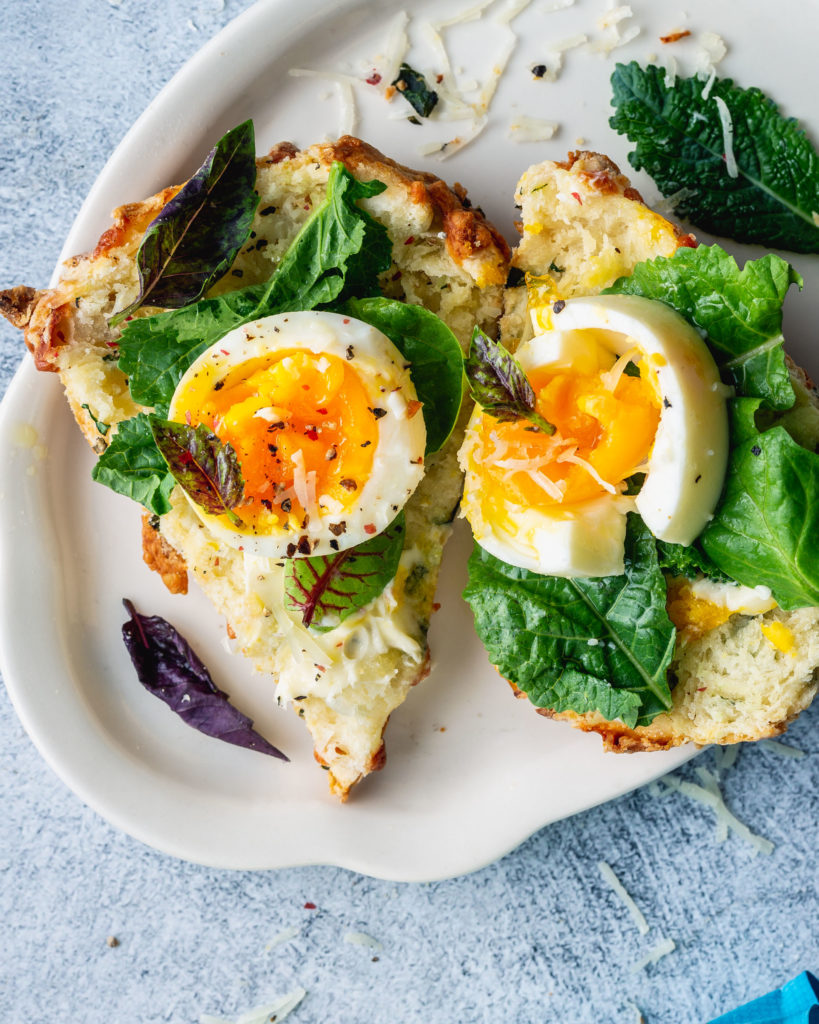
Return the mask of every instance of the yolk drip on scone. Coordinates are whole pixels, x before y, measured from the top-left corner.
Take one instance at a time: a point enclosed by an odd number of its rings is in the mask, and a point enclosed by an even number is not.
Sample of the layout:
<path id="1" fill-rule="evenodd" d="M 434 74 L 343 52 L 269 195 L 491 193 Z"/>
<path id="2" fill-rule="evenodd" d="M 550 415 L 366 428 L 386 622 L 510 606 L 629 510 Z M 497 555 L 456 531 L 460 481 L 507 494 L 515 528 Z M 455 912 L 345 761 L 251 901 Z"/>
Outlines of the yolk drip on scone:
<path id="1" fill-rule="evenodd" d="M 532 318 L 552 327 L 524 344 L 515 355 L 534 392 L 537 412 L 556 429 L 549 435 L 523 417 L 507 424 L 476 407 L 459 457 L 466 476 L 462 509 L 480 546 L 505 562 L 543 574 L 573 577 L 618 575 L 624 571 L 625 513 L 636 509 L 656 538 L 689 545 L 705 526 L 719 498 L 727 462 L 728 432 L 725 391 L 712 356 L 696 331 L 666 305 L 637 297 L 610 295 L 566 300 Z"/>
<path id="2" fill-rule="evenodd" d="M 201 517 L 227 543 L 269 557 L 327 554 L 352 547 L 382 532 L 396 516 L 423 476 L 426 433 L 421 407 L 404 358 L 387 337 L 366 323 L 331 312 L 298 312 L 272 316 L 237 328 L 200 356 L 182 378 L 171 403 L 170 419 L 193 426 L 204 424 L 235 451 L 244 482 L 244 500 L 233 511 L 242 523 L 238 528 L 225 516 L 213 516 L 194 506 Z"/>

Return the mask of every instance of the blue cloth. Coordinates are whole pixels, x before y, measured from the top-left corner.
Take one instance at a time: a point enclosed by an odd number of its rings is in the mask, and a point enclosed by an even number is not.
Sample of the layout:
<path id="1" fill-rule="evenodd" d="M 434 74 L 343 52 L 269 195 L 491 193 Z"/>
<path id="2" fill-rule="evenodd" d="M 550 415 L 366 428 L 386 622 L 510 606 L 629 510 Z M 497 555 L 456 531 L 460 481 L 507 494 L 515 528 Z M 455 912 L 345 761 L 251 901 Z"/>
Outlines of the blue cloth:
<path id="1" fill-rule="evenodd" d="M 806 971 L 782 987 L 713 1020 L 710 1024 L 819 1024 L 819 982 L 814 975 Z"/>

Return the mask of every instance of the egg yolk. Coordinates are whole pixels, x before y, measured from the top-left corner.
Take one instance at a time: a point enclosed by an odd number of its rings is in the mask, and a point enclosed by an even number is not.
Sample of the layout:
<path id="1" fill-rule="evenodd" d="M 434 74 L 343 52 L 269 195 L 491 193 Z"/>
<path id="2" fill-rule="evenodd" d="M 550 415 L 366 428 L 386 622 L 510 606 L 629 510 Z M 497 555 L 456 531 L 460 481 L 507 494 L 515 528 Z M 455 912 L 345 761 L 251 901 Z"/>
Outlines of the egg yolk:
<path id="1" fill-rule="evenodd" d="M 621 374 L 612 390 L 604 374 L 584 374 L 571 369 L 557 369 L 546 366 L 527 374 L 536 396 L 536 410 L 556 428 L 554 435 L 545 435 L 524 418 L 503 424 L 487 413 L 480 422 L 483 457 L 484 498 L 486 519 L 497 521 L 506 502 L 544 509 L 553 506 L 554 511 L 622 489 L 619 485 L 649 457 L 660 418 L 660 401 L 650 373 L 647 378 Z"/>
<path id="2" fill-rule="evenodd" d="M 260 533 L 286 526 L 302 530 L 305 516 L 316 510 L 319 497 L 335 516 L 351 506 L 371 474 L 381 409 L 375 408 L 354 368 L 336 355 L 293 349 L 246 361 L 225 373 L 207 367 L 195 375 L 175 400 L 175 416 L 182 415 L 191 426 L 203 423 L 236 452 L 245 482 L 245 503 L 235 510 L 249 527 Z"/>

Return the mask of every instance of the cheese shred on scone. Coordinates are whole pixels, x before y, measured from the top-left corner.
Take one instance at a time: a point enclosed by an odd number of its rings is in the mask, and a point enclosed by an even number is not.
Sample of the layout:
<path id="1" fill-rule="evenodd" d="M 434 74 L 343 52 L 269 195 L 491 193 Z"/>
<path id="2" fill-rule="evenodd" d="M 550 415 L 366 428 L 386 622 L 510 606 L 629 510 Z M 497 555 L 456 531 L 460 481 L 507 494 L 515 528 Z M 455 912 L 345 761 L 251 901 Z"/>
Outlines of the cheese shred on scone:
<path id="1" fill-rule="evenodd" d="M 517 186 L 522 238 L 514 254 L 499 347 L 477 333 L 466 365 L 476 406 L 459 456 L 466 476 L 462 509 L 477 537 L 466 595 L 490 658 L 521 698 L 527 695 L 540 713 L 600 734 L 607 750 L 662 750 L 682 743 L 731 743 L 778 735 L 816 696 L 819 656 L 819 401 L 808 378 L 789 361 L 782 348 L 781 304 L 796 274 L 777 256 L 749 262 L 743 270 L 719 247 L 706 247 L 648 208 L 615 165 L 599 154 L 584 152 L 529 168 Z"/>
<path id="2" fill-rule="evenodd" d="M 200 456 L 242 465 L 244 490 L 232 504 L 230 474 L 219 478 L 217 502 L 163 479 L 148 493 L 135 484 L 131 494 L 146 505 L 142 535 L 144 559 L 174 593 L 185 593 L 191 574 L 225 618 L 235 648 L 276 681 L 279 702 L 290 703 L 312 733 L 315 758 L 328 772 L 331 791 L 344 800 L 355 783 L 384 764 L 383 733 L 390 715 L 429 670 L 427 634 L 441 556 L 462 489 L 456 454 L 464 423 L 437 423 L 445 414 L 424 399 L 411 362 L 390 341 L 419 306 L 441 319 L 426 327 L 437 337 L 450 331 L 465 348 L 474 323 L 495 334 L 510 255 L 506 243 L 457 186 L 455 192 L 433 176 L 404 168 L 357 139 L 347 137 L 302 151 L 283 143 L 255 163 L 258 202 L 246 242 L 200 304 L 203 320 L 228 314 L 240 291 L 272 281 L 292 243 L 305 246 L 302 229 L 324 202 L 331 179 L 355 190 L 357 183 L 380 182 L 339 213 L 338 240 L 321 237 L 320 245 L 339 245 L 346 261 L 317 274 L 311 313 L 285 302 L 280 313 L 243 323 L 196 358 L 168 401 L 135 401 L 138 372 L 127 368 L 126 341 L 167 307 L 147 301 L 139 308 L 138 250 L 155 218 L 180 196 L 178 187 L 118 210 L 93 252 L 68 260 L 56 288 L 40 292 L 20 287 L 2 295 L 3 312 L 22 328 L 38 369 L 58 371 L 77 422 L 111 478 L 112 451 L 145 426 L 145 414 L 163 408 L 150 427 L 163 455 L 181 444 L 179 479 Z M 353 577 L 355 559 L 370 559 L 353 582 L 341 578 L 331 600 L 315 581 L 329 562 L 310 568 L 336 556 Z M 375 287 L 390 303 L 355 293 L 379 258 L 373 238 L 387 253 Z M 347 282 L 333 312 L 315 311 L 325 292 L 346 269 Z M 452 412 L 460 403 L 462 363 L 449 368 L 458 394 L 445 394 Z M 286 339 L 263 347 L 262 336 L 291 339 L 290 330 L 311 336 L 303 349 Z M 392 575 L 371 593 L 367 590 L 389 562 Z M 136 314 L 115 327 L 108 321 L 131 308 Z M 306 274 L 327 255 L 308 253 Z M 348 340 L 351 318 L 359 334 Z M 292 288 L 304 286 L 300 271 Z"/>

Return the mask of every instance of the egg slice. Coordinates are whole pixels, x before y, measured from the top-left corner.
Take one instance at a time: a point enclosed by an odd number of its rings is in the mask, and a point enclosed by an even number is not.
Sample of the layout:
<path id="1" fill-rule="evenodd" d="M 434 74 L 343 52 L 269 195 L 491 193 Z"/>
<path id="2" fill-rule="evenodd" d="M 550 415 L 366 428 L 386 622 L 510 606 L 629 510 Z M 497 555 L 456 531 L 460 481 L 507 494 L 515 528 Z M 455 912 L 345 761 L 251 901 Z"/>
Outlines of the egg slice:
<path id="1" fill-rule="evenodd" d="M 726 392 L 713 359 L 701 337 L 683 318 L 663 304 L 635 296 L 595 296 L 556 303 L 548 312 L 536 311 L 539 322 L 552 323 L 552 329 L 528 341 L 515 355 L 535 391 L 538 412 L 557 427 L 553 436 L 535 430 L 526 419 L 504 424 L 478 408 L 474 411 L 460 455 L 466 478 L 462 509 L 479 544 L 508 563 L 543 574 L 571 577 L 618 575 L 624 571 L 625 513 L 635 507 L 656 538 L 689 545 L 706 525 L 719 497 L 727 463 L 728 443 Z M 625 495 L 627 478 L 639 472 L 647 475 L 637 498 Z"/>
<path id="2" fill-rule="evenodd" d="M 407 361 L 385 335 L 366 323 L 335 313 L 313 311 L 278 314 L 236 328 L 200 356 L 181 378 L 170 405 L 169 419 L 191 425 L 204 424 L 236 452 L 245 483 L 243 503 L 234 510 L 242 524 L 235 527 L 226 516 L 212 516 L 192 502 L 194 509 L 218 537 L 231 546 L 264 557 L 324 555 L 356 546 L 383 531 L 403 507 L 423 476 L 426 429 Z"/>

